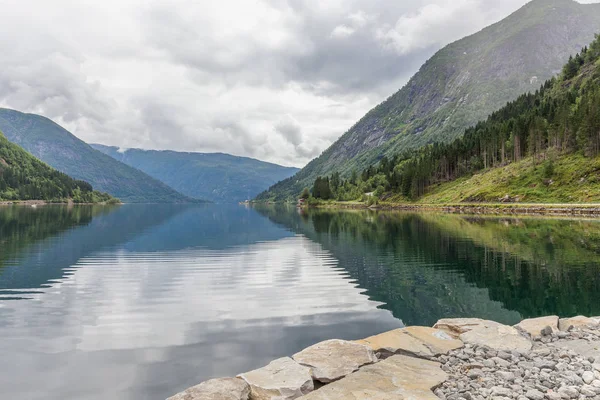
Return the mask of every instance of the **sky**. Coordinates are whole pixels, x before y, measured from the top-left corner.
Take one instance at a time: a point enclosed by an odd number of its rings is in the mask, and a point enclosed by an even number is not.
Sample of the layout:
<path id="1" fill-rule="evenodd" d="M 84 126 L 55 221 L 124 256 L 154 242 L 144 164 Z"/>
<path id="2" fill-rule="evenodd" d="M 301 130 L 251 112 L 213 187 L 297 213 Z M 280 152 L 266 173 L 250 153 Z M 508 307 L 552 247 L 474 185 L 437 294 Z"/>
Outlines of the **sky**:
<path id="1" fill-rule="evenodd" d="M 402 87 L 424 62 L 443 46 L 501 20 L 525 4 L 527 0 L 223 0 L 215 1 L 147 0 L 0 0 L 4 18 L 0 28 L 0 50 L 3 56 L 0 72 L 0 106 L 40 114 L 62 125 L 84 141 L 127 148 L 168 149 L 181 151 L 220 152 L 255 158 L 288 166 L 302 167 L 328 147 L 368 111 Z"/>

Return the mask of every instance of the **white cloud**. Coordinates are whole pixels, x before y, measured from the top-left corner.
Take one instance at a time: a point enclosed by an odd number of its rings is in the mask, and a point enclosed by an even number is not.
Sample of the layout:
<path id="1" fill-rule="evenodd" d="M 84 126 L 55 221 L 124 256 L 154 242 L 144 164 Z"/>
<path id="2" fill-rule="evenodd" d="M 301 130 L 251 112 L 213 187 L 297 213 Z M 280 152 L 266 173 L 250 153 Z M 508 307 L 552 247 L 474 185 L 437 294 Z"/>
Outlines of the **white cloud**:
<path id="1" fill-rule="evenodd" d="M 377 35 L 384 46 L 393 48 L 400 54 L 406 54 L 417 49 L 423 49 L 432 46 L 442 47 L 452 41 L 470 34 L 485 27 L 506 15 L 506 10 L 515 9 L 524 3 L 520 0 L 506 1 L 501 8 L 490 6 L 490 2 L 483 0 L 435 0 L 428 3 L 399 17 L 393 26 L 385 26 L 378 29 Z"/>
<path id="2" fill-rule="evenodd" d="M 331 37 L 336 38 L 345 38 L 351 36 L 355 31 L 355 29 L 347 26 L 345 25 L 337 25 L 331 34 Z"/>
<path id="3" fill-rule="evenodd" d="M 287 165 L 301 166 L 327 147 L 372 107 L 398 89 L 440 47 L 502 18 L 524 4 L 526 0 L 417 0 L 401 2 L 382 0 L 333 0 L 320 2 L 301 0 L 295 2 L 226 0 L 211 2 L 120 0 L 73 2 L 69 0 L 0 0 L 4 17 L 0 29 L 0 49 L 3 55 L 3 67 L 0 71 L 0 105 L 47 116 L 64 125 L 83 140 L 130 148 L 135 147 L 197 151 L 218 151 L 254 157 Z M 282 134 L 282 120 L 290 116 L 300 124 Z"/>

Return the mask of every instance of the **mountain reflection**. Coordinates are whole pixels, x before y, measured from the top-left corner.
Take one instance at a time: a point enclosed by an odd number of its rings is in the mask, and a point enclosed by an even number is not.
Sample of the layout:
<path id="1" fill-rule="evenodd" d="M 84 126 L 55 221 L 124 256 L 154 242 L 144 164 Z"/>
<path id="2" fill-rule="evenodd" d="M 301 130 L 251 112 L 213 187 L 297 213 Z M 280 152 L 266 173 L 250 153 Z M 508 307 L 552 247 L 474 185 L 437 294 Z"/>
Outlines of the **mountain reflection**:
<path id="1" fill-rule="evenodd" d="M 410 325 L 431 325 L 443 317 L 482 317 L 515 324 L 520 318 L 556 314 L 563 316 L 600 314 L 600 301 L 597 295 L 600 288 L 600 222 L 593 221 L 517 218 L 482 218 L 440 214 L 419 214 L 392 212 L 311 210 L 299 212 L 293 208 L 277 207 L 261 207 L 257 210 L 272 220 L 319 243 L 332 254 L 373 300 L 381 302 L 398 318 Z"/>

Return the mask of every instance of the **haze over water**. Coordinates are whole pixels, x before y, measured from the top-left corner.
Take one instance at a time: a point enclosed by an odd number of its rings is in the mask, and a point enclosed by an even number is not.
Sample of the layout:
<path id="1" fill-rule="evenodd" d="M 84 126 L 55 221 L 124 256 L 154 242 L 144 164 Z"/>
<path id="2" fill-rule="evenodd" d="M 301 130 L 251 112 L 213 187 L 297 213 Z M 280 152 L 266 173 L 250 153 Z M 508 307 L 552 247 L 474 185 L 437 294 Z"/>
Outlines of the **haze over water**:
<path id="1" fill-rule="evenodd" d="M 476 316 L 513 324 L 522 318 L 549 314 L 570 315 L 600 315 L 600 261 L 600 221 L 480 218 L 446 215 L 359 212 L 299 212 L 294 208 L 260 208 L 255 210 L 236 206 L 150 206 L 132 205 L 113 208 L 87 207 L 1 208 L 0 213 L 1 252 L 0 265 L 0 397 L 33 399 L 162 399 L 211 377 L 230 376 L 264 365 L 274 358 L 289 355 L 316 342 L 332 338 L 357 339 L 406 325 L 431 325 L 443 317 Z"/>

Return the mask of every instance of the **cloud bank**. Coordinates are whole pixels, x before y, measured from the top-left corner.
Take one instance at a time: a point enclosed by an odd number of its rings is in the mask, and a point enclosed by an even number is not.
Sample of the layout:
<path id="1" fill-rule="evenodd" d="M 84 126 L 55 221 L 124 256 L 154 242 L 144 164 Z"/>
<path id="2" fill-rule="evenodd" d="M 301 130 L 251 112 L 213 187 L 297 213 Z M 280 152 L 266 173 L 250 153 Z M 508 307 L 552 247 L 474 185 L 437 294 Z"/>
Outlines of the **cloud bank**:
<path id="1" fill-rule="evenodd" d="M 65 126 L 83 140 L 128 148 L 166 149 L 207 152 L 217 151 L 257 158 L 286 165 L 302 166 L 328 147 L 372 107 L 400 88 L 429 56 L 443 46 L 503 18 L 525 4 L 526 0 L 458 0 L 420 0 L 392 2 L 386 0 L 270 1 L 222 0 L 218 2 L 111 0 L 96 2 L 1 0 L 4 18 L 0 28 L 0 49 L 3 53 L 3 67 L 0 71 L 0 105 L 46 116 Z"/>

